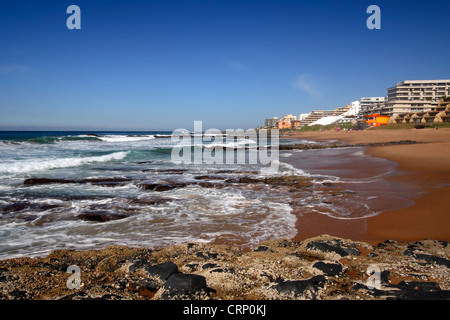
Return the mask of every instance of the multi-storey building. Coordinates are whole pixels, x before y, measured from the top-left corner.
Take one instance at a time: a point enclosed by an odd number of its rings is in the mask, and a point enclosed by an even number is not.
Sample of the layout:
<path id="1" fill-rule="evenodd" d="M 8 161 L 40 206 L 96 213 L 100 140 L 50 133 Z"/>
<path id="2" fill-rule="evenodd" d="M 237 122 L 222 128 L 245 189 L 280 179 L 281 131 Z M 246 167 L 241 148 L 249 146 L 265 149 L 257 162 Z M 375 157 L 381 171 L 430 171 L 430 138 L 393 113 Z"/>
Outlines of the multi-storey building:
<path id="1" fill-rule="evenodd" d="M 351 116 L 358 116 L 360 112 L 361 108 L 360 101 L 359 100 L 351 102 L 350 108 L 348 112 L 348 115 Z"/>
<path id="2" fill-rule="evenodd" d="M 397 83 L 395 87 L 388 88 L 388 97 L 385 105 L 382 109 L 382 113 L 388 115 L 393 118 L 402 113 L 415 112 L 423 112 L 437 107 L 439 100 L 446 96 L 450 96 L 450 79 L 444 80 L 407 80 Z"/>
<path id="3" fill-rule="evenodd" d="M 385 103 L 386 99 L 385 97 L 364 97 L 359 100 L 359 104 L 360 114 L 363 116 L 378 113 L 382 113 L 383 108 L 385 107 Z"/>
<path id="4" fill-rule="evenodd" d="M 279 119 L 278 117 L 274 117 L 270 119 L 265 119 L 265 127 L 269 128 L 273 128 L 277 126 L 277 121 L 278 123 Z"/>
<path id="5" fill-rule="evenodd" d="M 288 122 L 292 121 L 297 120 L 297 117 L 291 114 L 289 114 L 284 116 L 283 116 L 280 121 L 284 121 Z"/>
<path id="6" fill-rule="evenodd" d="M 439 101 L 438 106 L 429 110 L 425 111 L 411 112 L 398 114 L 391 122 L 399 124 L 404 124 L 413 123 L 417 125 L 423 124 L 425 125 L 429 125 L 437 123 L 450 123 L 450 98 L 446 98 Z"/>

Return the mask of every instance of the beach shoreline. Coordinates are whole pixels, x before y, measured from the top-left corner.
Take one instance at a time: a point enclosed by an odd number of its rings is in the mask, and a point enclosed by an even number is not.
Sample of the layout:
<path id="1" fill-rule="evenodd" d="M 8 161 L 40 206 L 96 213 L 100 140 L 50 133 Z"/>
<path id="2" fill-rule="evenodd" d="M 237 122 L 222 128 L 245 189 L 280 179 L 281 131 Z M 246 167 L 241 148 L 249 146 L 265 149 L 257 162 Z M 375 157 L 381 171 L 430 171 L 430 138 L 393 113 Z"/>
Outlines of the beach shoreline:
<path id="1" fill-rule="evenodd" d="M 230 244 L 223 238 L 205 244 L 193 241 L 150 249 L 125 245 L 115 245 L 92 250 L 56 249 L 41 257 L 22 257 L 0 260 L 0 300 L 124 300 L 163 299 L 271 300 L 312 299 L 326 300 L 449 299 L 450 293 L 449 273 L 450 263 L 447 209 L 450 171 L 448 164 L 450 129 L 439 131 L 370 131 L 345 133 L 339 132 L 323 132 L 294 135 L 288 137 L 318 141 L 334 140 L 363 146 L 332 149 L 320 149 L 312 151 L 341 155 L 340 162 L 328 161 L 330 172 L 349 172 L 354 182 L 370 173 L 391 180 L 393 186 L 413 186 L 412 190 L 421 190 L 422 196 L 412 196 L 414 204 L 403 203 L 401 209 L 389 210 L 375 216 L 346 219 L 334 218 L 324 214 L 304 211 L 301 205 L 293 205 L 293 211 L 299 210 L 296 226 L 297 235 L 292 238 L 265 240 L 245 249 L 238 243 Z M 285 181 L 277 177 L 265 182 L 295 192 L 301 202 L 302 192 L 311 193 L 311 178 L 303 177 Z M 373 290 L 368 285 L 368 270 L 374 266 L 382 267 L 382 289 Z M 341 185 L 326 182 L 315 184 L 324 195 L 339 194 Z M 79 267 L 80 286 L 74 289 L 73 275 L 68 274 L 69 267 Z M 303 165 L 301 157 L 309 152 L 294 153 L 286 158 Z M 419 143 L 392 144 L 392 141 L 413 140 Z M 366 143 L 391 142 L 384 145 L 365 147 Z M 244 177 L 243 184 L 254 180 Z M 397 174 L 389 175 L 394 167 Z"/>
<path id="2" fill-rule="evenodd" d="M 308 228 L 297 225 L 299 231 L 295 240 L 299 240 L 319 234 L 327 233 L 342 236 L 375 244 L 387 239 L 405 241 L 415 241 L 426 239 L 450 240 L 450 218 L 447 212 L 450 205 L 450 199 L 445 196 L 449 194 L 450 168 L 450 129 L 442 128 L 438 130 L 426 129 L 372 130 L 344 132 L 332 131 L 293 133 L 287 135 L 287 137 L 321 142 L 326 141 L 338 141 L 351 144 L 362 143 L 366 144 L 392 141 L 413 140 L 418 144 L 378 146 L 369 146 L 366 150 L 367 155 L 386 159 L 399 163 L 397 168 L 402 174 L 387 178 L 415 186 L 422 191 L 422 195 L 413 199 L 415 204 L 406 208 L 385 211 L 378 215 L 366 218 L 364 222 L 337 220 L 324 215 L 311 215 L 307 216 Z"/>

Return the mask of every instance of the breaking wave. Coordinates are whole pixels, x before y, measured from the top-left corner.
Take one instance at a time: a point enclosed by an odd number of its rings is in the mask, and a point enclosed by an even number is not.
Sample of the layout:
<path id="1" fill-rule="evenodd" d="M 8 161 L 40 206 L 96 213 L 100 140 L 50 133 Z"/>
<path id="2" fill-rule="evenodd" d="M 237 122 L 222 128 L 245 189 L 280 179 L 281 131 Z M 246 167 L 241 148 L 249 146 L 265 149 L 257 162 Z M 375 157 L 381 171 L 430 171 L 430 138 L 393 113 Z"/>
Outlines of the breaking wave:
<path id="1" fill-rule="evenodd" d="M 75 167 L 83 165 L 83 164 L 99 162 L 106 162 L 114 160 L 120 160 L 126 157 L 129 152 L 116 152 L 109 154 L 100 156 L 84 157 L 76 157 L 53 159 L 49 159 L 39 160 L 39 159 L 15 161 L 10 163 L 0 163 L 0 172 L 7 173 L 23 173 L 27 172 L 60 168 Z"/>

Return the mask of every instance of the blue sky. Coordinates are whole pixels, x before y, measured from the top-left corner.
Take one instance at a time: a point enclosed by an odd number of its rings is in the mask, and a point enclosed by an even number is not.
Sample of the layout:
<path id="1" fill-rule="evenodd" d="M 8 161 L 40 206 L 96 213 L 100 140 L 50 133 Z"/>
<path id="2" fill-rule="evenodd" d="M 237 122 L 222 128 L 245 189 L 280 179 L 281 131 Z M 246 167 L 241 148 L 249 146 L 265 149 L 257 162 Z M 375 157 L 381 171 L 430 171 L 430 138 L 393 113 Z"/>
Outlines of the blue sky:
<path id="1" fill-rule="evenodd" d="M 0 128 L 87 129 L 172 130 L 178 128 L 192 129 L 194 120 L 203 120 L 203 128 L 249 128 L 264 124 L 264 118 L 292 113 L 296 115 L 316 109 L 332 109 L 366 96 L 385 96 L 388 88 L 403 80 L 450 78 L 449 0 L 407 1 L 350 0 L 330 1 L 242 0 L 176 1 L 166 0 L 134 1 L 96 0 L 42 1 L 0 0 Z M 366 26 L 367 6 L 377 4 L 381 10 L 381 30 L 369 30 Z M 81 30 L 68 30 L 66 8 L 73 3 L 81 8 Z"/>

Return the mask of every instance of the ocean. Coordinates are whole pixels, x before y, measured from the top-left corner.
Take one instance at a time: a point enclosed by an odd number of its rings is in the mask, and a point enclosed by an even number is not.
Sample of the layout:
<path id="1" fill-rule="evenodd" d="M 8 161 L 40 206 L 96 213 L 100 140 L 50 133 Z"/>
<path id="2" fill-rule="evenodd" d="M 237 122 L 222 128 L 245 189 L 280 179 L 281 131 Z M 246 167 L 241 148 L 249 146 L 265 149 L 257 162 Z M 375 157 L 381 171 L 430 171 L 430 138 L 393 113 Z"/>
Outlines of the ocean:
<path id="1" fill-rule="evenodd" d="M 172 150 L 180 143 L 171 138 L 172 132 L 153 131 L 145 132 L 85 132 L 3 131 L 0 135 L 0 259 L 24 256 L 43 256 L 55 249 L 100 249 L 110 245 L 123 245 L 154 248 L 185 242 L 217 242 L 252 247 L 265 240 L 295 237 L 297 231 L 296 222 L 302 210 L 314 211 L 341 219 L 359 219 L 382 212 L 376 201 L 370 204 L 370 197 L 377 198 L 377 190 L 371 187 L 393 169 L 392 165 L 371 177 L 357 177 L 336 171 L 318 170 L 348 151 L 326 150 L 281 152 L 276 171 L 264 170 L 267 166 L 256 163 L 212 163 L 182 164 L 172 162 Z M 297 189 L 258 183 L 239 183 L 240 178 L 262 179 L 271 176 L 305 176 L 313 182 L 310 187 Z M 210 149 L 215 146 L 231 146 L 218 138 L 192 145 L 192 151 Z M 245 139 L 232 140 L 231 145 L 248 153 L 251 147 L 256 148 L 259 142 Z M 330 192 L 330 184 L 340 185 L 339 190 L 350 190 L 358 184 L 356 192 Z M 353 156 L 367 157 L 360 149 L 352 150 Z M 290 144 L 293 140 L 283 139 L 279 143 Z"/>

